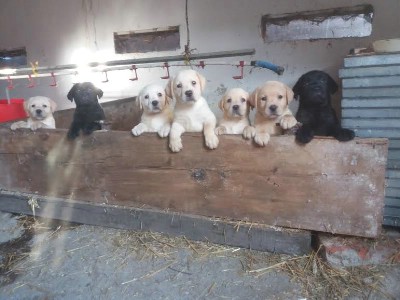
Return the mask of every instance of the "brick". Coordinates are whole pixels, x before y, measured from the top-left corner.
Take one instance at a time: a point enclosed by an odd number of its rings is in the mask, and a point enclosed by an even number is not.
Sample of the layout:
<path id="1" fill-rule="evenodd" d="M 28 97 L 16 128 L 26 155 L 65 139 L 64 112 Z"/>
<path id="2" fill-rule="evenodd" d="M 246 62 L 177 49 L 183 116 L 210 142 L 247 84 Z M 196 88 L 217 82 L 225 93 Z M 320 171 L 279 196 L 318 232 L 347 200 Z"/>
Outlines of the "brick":
<path id="1" fill-rule="evenodd" d="M 320 253 L 323 258 L 334 267 L 345 267 L 382 264 L 400 262 L 400 232 L 396 231 L 390 231 L 386 230 L 376 239 L 370 239 L 355 237 L 343 236 L 321 233 L 317 234 L 317 247 L 320 248 Z"/>

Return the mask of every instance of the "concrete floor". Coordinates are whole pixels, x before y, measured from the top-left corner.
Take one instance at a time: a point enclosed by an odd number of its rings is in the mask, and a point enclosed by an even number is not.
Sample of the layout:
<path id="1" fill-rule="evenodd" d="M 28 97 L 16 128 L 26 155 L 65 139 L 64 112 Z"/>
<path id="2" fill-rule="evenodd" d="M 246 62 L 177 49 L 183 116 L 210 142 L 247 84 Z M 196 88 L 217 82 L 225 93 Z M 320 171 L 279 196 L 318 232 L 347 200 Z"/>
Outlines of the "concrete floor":
<path id="1" fill-rule="evenodd" d="M 183 238 L 172 239 L 158 234 L 144 234 L 114 229 L 81 225 L 59 224 L 45 224 L 42 219 L 33 224 L 32 218 L 18 217 L 10 214 L 0 213 L 0 258 L 3 262 L 0 266 L 0 299 L 238 299 L 322 299 L 316 294 L 306 293 L 305 287 L 299 280 L 293 280 L 289 273 L 274 268 L 261 272 L 256 271 L 276 263 L 277 255 L 189 241 Z M 382 281 L 381 289 L 384 293 L 363 291 L 350 293 L 349 299 L 400 299 L 400 266 L 380 266 Z M 283 260 L 291 257 L 279 256 Z"/>

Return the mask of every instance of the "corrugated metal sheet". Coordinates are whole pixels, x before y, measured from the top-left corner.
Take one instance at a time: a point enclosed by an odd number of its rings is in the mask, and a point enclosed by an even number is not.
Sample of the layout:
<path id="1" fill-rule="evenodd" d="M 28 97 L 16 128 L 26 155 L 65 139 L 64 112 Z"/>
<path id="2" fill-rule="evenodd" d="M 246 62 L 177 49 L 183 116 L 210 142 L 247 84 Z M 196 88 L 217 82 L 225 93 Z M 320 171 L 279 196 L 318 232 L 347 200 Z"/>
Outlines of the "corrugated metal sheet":
<path id="1" fill-rule="evenodd" d="M 384 217 L 384 224 L 387 225 L 400 227 L 400 54 L 385 54 L 381 55 L 372 55 L 348 57 L 344 60 L 344 68 L 339 71 L 339 76 L 342 80 L 343 93 L 342 106 L 342 126 L 355 130 L 357 136 L 362 137 L 385 137 L 389 138 L 389 147 L 386 177 L 386 183 Z"/>

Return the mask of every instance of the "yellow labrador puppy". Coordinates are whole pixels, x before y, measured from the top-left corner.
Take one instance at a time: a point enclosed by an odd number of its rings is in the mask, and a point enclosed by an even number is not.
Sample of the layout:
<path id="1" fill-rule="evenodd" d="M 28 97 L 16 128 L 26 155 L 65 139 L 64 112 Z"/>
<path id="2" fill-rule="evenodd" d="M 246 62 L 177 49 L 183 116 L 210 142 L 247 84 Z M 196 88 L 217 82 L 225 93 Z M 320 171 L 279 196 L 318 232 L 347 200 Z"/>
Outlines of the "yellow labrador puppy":
<path id="1" fill-rule="evenodd" d="M 56 103 L 48 97 L 39 96 L 35 96 L 30 98 L 24 102 L 24 108 L 28 115 L 27 121 L 19 121 L 12 124 L 11 127 L 12 130 L 16 130 L 18 128 L 29 128 L 32 130 L 36 130 L 40 128 L 47 128 L 54 129 L 56 128 L 54 119 L 53 114 L 56 108 Z"/>
<path id="2" fill-rule="evenodd" d="M 250 126 L 249 117 L 250 106 L 248 101 L 249 99 L 249 94 L 241 88 L 234 88 L 229 90 L 224 94 L 219 103 L 219 107 L 223 112 L 223 117 L 218 121 L 218 126 L 215 130 L 217 135 L 226 134 L 242 134 L 246 128 Z"/>
<path id="3" fill-rule="evenodd" d="M 253 128 L 244 133 L 245 138 L 249 138 L 254 137 L 254 141 L 260 146 L 264 146 L 268 144 L 271 135 L 279 135 L 283 134 L 283 131 L 294 127 L 297 123 L 297 121 L 288 107 L 289 103 L 293 100 L 294 96 L 293 91 L 288 86 L 281 82 L 275 81 L 267 81 L 266 83 L 259 87 L 250 95 L 249 102 L 256 110 L 255 120 Z"/>
<path id="4" fill-rule="evenodd" d="M 173 114 L 170 105 L 170 99 L 165 94 L 164 88 L 162 86 L 155 84 L 151 84 L 144 87 L 139 93 L 138 98 L 138 102 L 143 112 L 141 118 L 141 122 L 132 129 L 132 133 L 134 136 L 138 136 L 145 132 L 157 132 L 160 137 L 167 137 L 170 131 Z"/>
<path id="5" fill-rule="evenodd" d="M 214 131 L 216 126 L 216 118 L 209 107 L 206 100 L 202 95 L 206 82 L 205 78 L 200 74 L 193 70 L 182 70 L 173 78 L 171 78 L 166 88 L 166 96 L 176 99 L 173 121 L 169 137 L 169 146 L 172 152 L 179 152 L 183 147 L 181 137 L 182 133 L 186 132 L 204 132 L 206 146 L 211 149 L 217 148 L 219 141 L 217 136 Z"/>

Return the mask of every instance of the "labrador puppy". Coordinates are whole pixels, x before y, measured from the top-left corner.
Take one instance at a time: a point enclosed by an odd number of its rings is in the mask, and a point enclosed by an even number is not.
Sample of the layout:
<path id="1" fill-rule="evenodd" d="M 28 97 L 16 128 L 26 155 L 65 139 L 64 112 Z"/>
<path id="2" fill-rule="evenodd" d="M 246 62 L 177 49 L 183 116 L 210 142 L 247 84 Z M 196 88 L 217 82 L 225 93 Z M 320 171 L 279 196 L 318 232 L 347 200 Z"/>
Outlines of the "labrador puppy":
<path id="1" fill-rule="evenodd" d="M 171 99 L 165 95 L 165 90 L 161 85 L 151 84 L 143 88 L 139 93 L 138 98 L 138 102 L 143 112 L 141 118 L 141 122 L 132 129 L 132 133 L 134 136 L 138 136 L 145 132 L 157 132 L 160 137 L 167 137 L 170 131 L 173 114 L 170 105 Z"/>
<path id="2" fill-rule="evenodd" d="M 293 91 L 284 83 L 277 81 L 268 81 L 259 87 L 251 94 L 249 99 L 250 105 L 256 109 L 256 112 L 254 125 L 251 129 L 244 131 L 244 137 L 248 139 L 254 137 L 254 142 L 260 146 L 264 146 L 268 144 L 271 135 L 282 135 L 284 131 L 292 128 L 297 125 L 297 121 L 288 107 L 289 103 L 294 99 Z"/>
<path id="3" fill-rule="evenodd" d="M 293 89 L 295 96 L 299 98 L 299 107 L 296 118 L 302 125 L 296 134 L 296 141 L 302 144 L 305 144 L 311 141 L 315 135 L 324 136 L 332 136 L 340 141 L 348 141 L 353 139 L 355 135 L 352 130 L 342 128 L 334 110 L 331 105 L 331 95 L 335 93 L 338 89 L 337 83 L 326 73 L 322 71 L 314 70 L 302 75 L 297 82 Z"/>
<path id="4" fill-rule="evenodd" d="M 19 121 L 12 124 L 11 127 L 12 130 L 16 130 L 18 128 L 29 128 L 34 131 L 40 128 L 45 128 L 56 129 L 55 120 L 53 114 L 56 108 L 56 103 L 48 97 L 40 96 L 36 96 L 30 98 L 24 102 L 24 109 L 27 113 L 28 117 L 27 121 Z"/>
<path id="5" fill-rule="evenodd" d="M 209 107 L 206 100 L 202 95 L 206 82 L 205 78 L 200 74 L 193 70 L 182 70 L 173 78 L 171 78 L 166 87 L 166 96 L 176 99 L 176 103 L 173 120 L 169 137 L 169 146 L 172 152 L 179 152 L 183 147 L 181 137 L 182 133 L 186 132 L 203 132 L 205 137 L 205 144 L 209 149 L 213 149 L 217 148 L 219 141 L 217 136 L 214 131 L 216 126 L 216 118 Z"/>
<path id="6" fill-rule="evenodd" d="M 105 119 L 105 113 L 97 100 L 103 96 L 103 91 L 89 82 L 82 83 L 75 83 L 66 97 L 71 101 L 75 101 L 76 107 L 71 125 L 70 126 L 67 136 L 69 140 L 75 139 L 79 134 L 80 130 L 87 135 L 92 133 L 93 131 L 102 129 L 102 124 Z"/>
<path id="7" fill-rule="evenodd" d="M 249 115 L 250 109 L 249 98 L 249 94 L 241 88 L 234 88 L 227 91 L 223 96 L 219 102 L 219 107 L 223 112 L 223 117 L 218 121 L 218 126 L 215 130 L 216 135 L 229 134 L 242 134 L 246 127 L 250 126 Z"/>

